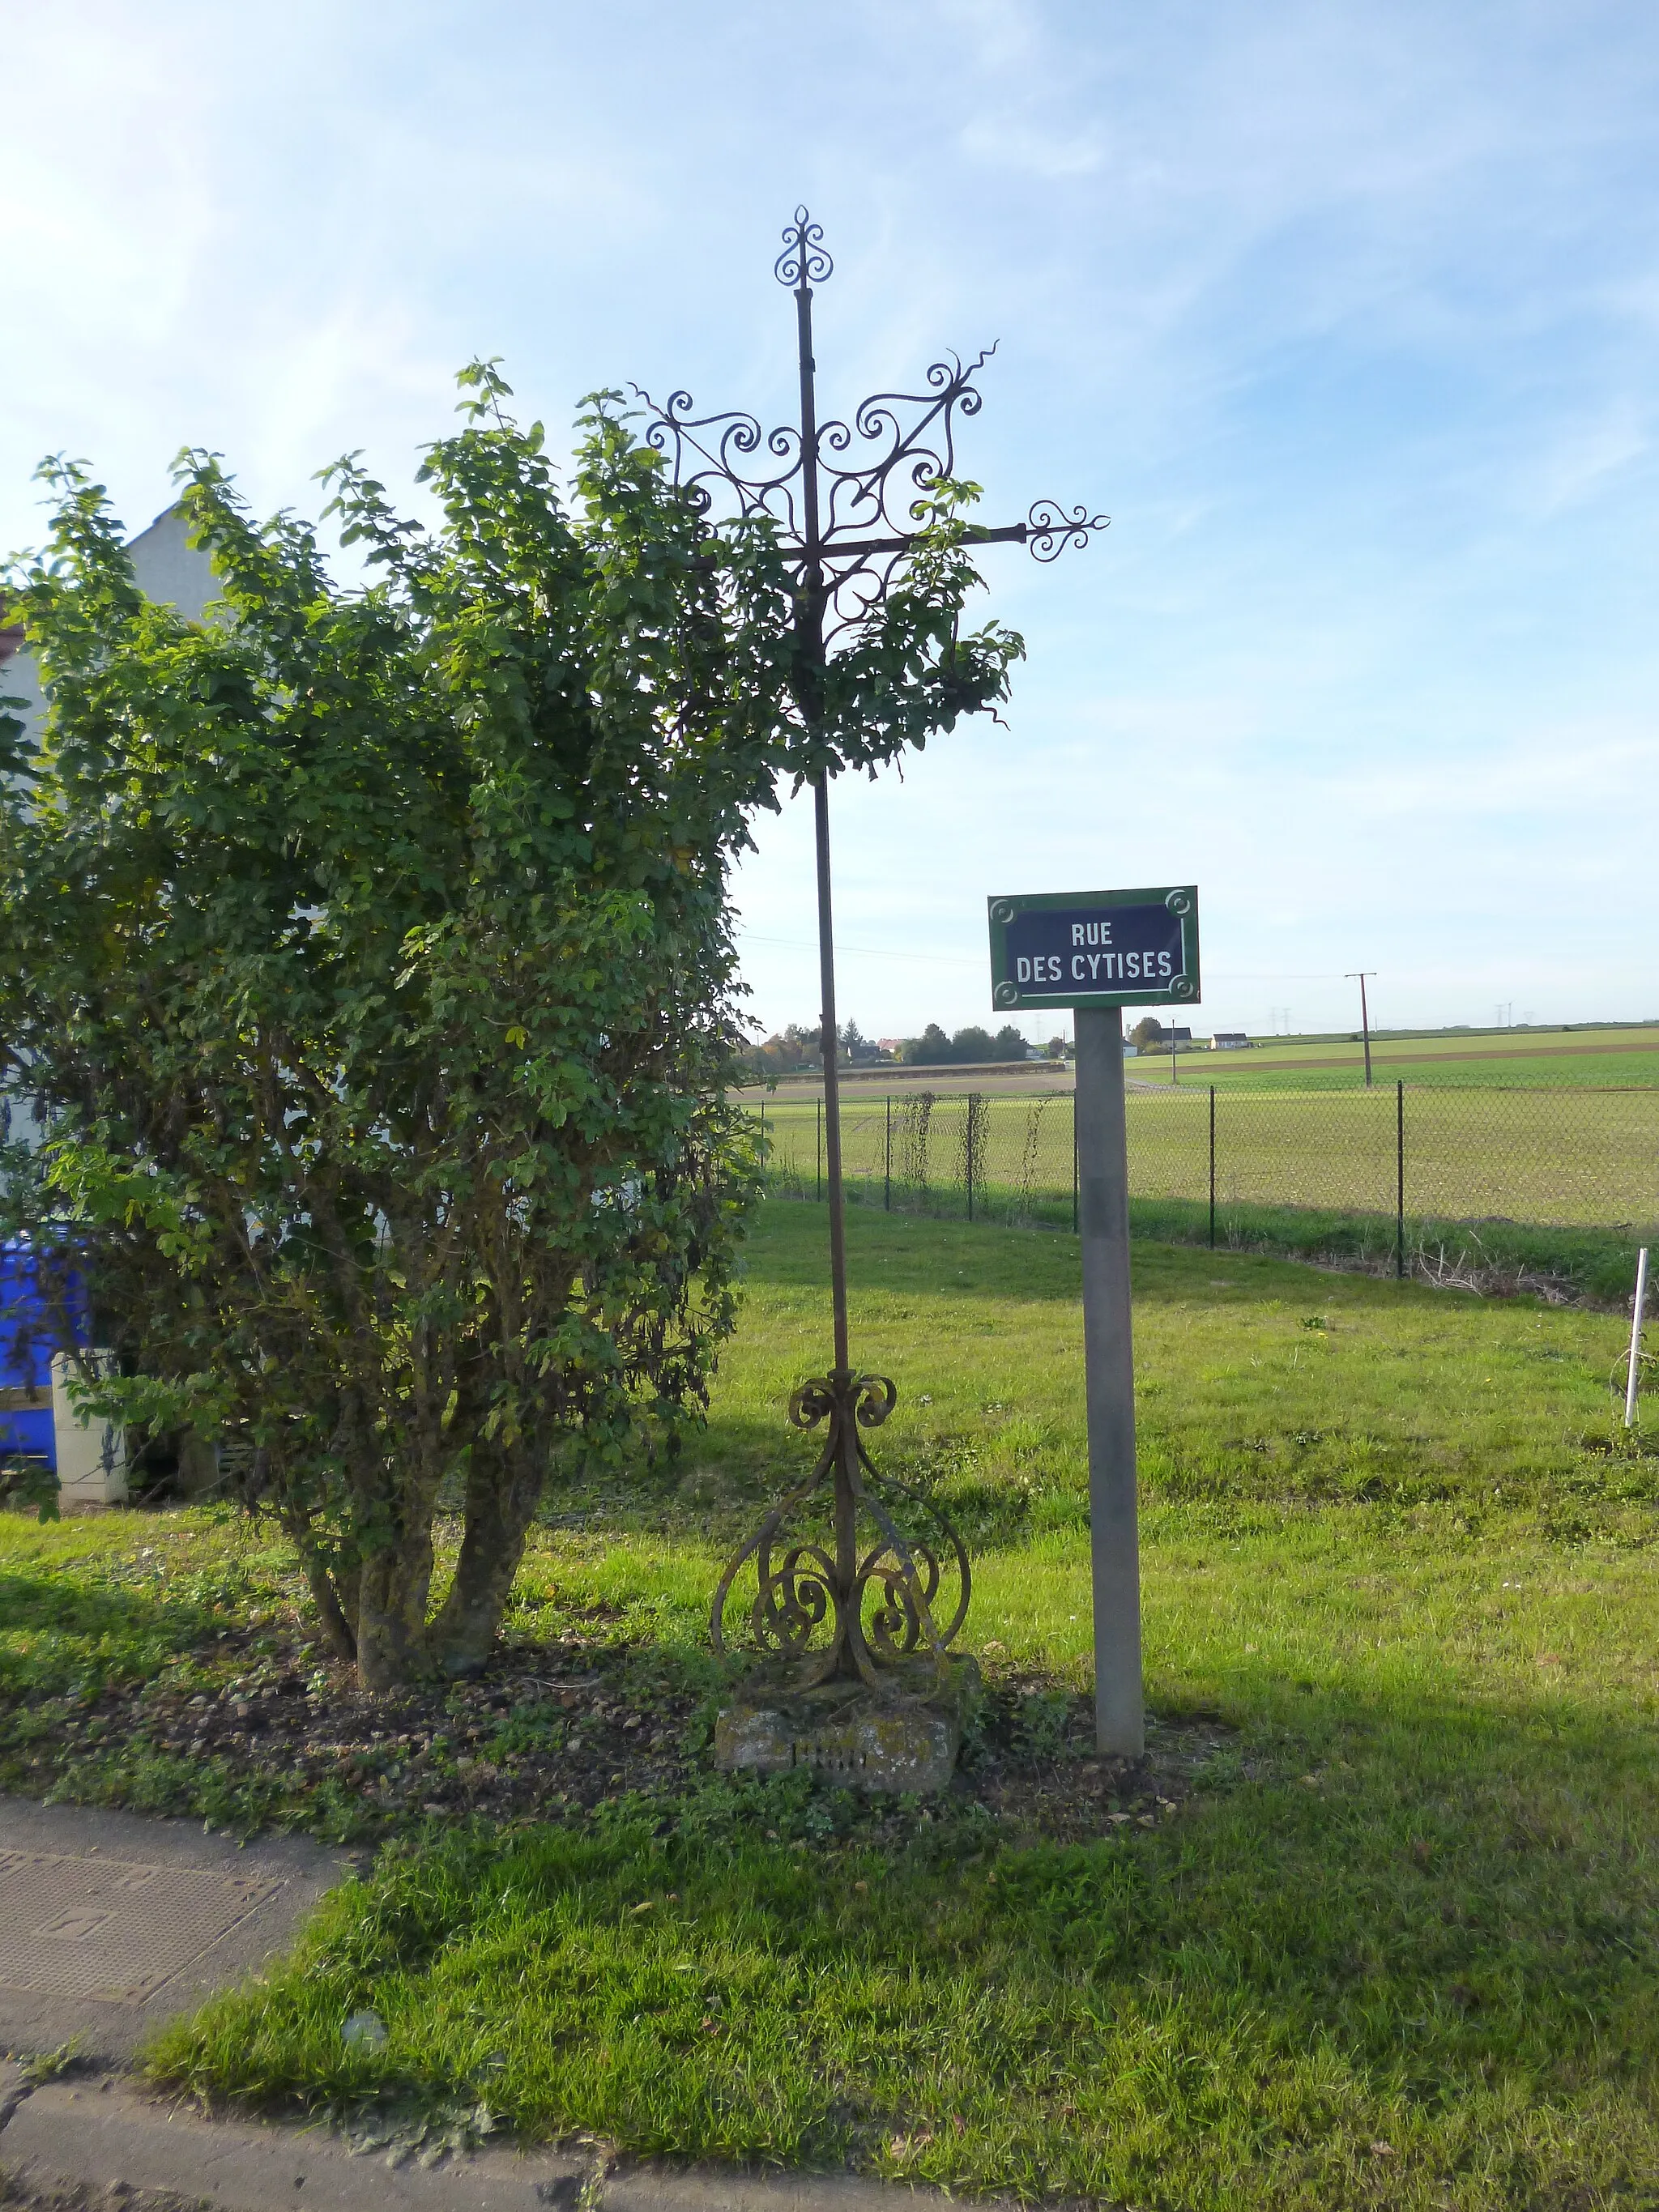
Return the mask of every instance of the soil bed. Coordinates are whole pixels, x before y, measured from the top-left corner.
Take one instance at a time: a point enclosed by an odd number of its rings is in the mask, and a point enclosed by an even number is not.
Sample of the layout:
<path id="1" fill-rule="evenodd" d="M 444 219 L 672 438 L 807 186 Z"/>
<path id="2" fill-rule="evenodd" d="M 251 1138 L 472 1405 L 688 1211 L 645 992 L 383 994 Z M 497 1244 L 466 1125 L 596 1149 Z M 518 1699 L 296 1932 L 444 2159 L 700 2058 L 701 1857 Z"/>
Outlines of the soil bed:
<path id="1" fill-rule="evenodd" d="M 302 1827 L 342 1842 L 373 1843 L 415 1824 L 474 1820 L 496 1824 L 574 1818 L 627 1795 L 672 1798 L 709 1767 L 707 1747 L 719 1690 L 673 1679 L 658 1648 L 621 1641 L 596 1607 L 592 1633 L 503 1644 L 486 1673 L 465 1683 L 414 1686 L 376 1696 L 359 1692 L 347 1669 L 319 1662 L 313 1644 L 235 1627 L 216 1635 L 204 1660 L 215 1686 L 189 1690 L 153 1681 L 104 1684 L 82 1698 L 35 1700 L 6 1760 L 5 1784 L 33 1795 L 201 1814 L 240 1834 Z M 1137 1762 L 1094 1757 L 1090 1702 L 1037 1674 L 1012 1671 L 988 1680 L 950 1794 L 997 1815 L 1007 1839 L 1088 1840 L 1131 1821 L 1150 1827 L 1175 1811 L 1191 1790 L 1194 1769 L 1214 1759 L 1233 1731 L 1201 1717 L 1179 1727 L 1153 1726 L 1148 1757 Z M 874 1838 L 914 1828 L 919 1808 L 877 1796 L 861 1808 L 855 1825 Z"/>

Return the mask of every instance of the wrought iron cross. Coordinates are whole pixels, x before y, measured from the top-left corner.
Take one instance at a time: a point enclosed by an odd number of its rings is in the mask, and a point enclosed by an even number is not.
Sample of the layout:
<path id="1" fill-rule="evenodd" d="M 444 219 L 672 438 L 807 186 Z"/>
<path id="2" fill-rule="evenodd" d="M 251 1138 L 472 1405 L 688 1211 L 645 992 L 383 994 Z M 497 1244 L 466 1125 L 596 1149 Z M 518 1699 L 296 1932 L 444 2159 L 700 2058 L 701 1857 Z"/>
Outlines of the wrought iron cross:
<path id="1" fill-rule="evenodd" d="M 726 1596 L 747 1561 L 755 1559 L 760 1588 L 750 1608 L 750 1629 L 762 1649 L 790 1662 L 798 1688 L 840 1675 L 878 1686 L 923 1650 L 940 1665 L 967 1613 L 970 1578 L 968 1554 L 956 1533 L 932 1503 L 874 1469 L 859 1432 L 884 1422 L 897 1397 L 891 1381 L 853 1369 L 848 1337 L 827 775 L 813 778 L 834 1367 L 793 1394 L 789 1418 L 802 1429 L 829 1422 L 824 1443 L 811 1474 L 775 1506 L 728 1565 L 713 1602 L 712 1640 L 723 1651 Z M 973 380 L 989 352 L 966 365 L 954 356 L 929 366 L 925 392 L 878 392 L 862 400 L 848 423 L 817 419 L 812 331 L 813 288 L 833 273 L 821 229 L 802 206 L 785 231 L 775 274 L 796 300 L 800 422 L 764 431 L 757 417 L 738 410 L 697 417 L 689 392 L 675 391 L 661 408 L 635 386 L 648 410 L 647 439 L 705 512 L 771 520 L 777 546 L 795 579 L 795 623 L 804 663 L 823 666 L 836 638 L 880 607 L 926 532 L 934 485 L 955 474 L 955 418 L 976 415 L 983 400 Z M 1016 525 L 968 527 L 969 544 L 1021 543 L 1045 562 L 1105 526 L 1108 518 L 1043 499 Z M 829 1502 L 828 1528 L 789 1533 L 793 1516 Z M 934 1601 L 947 1582 L 948 1618 L 939 1618 Z M 817 1498 L 828 1477 L 830 1500 Z"/>

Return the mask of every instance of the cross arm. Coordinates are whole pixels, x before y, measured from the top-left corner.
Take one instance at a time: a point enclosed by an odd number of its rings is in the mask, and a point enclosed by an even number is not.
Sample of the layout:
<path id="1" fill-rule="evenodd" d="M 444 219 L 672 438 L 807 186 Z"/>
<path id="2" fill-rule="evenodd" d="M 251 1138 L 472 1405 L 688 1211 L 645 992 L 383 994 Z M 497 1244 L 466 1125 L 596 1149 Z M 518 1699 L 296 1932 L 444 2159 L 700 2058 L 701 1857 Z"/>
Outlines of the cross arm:
<path id="1" fill-rule="evenodd" d="M 917 543 L 921 532 L 909 535 L 854 540 L 831 538 L 823 541 L 817 550 L 819 560 L 837 561 L 848 557 L 871 557 L 906 552 Z M 969 525 L 964 532 L 964 542 L 975 544 L 1026 541 L 1031 533 L 1031 525 L 1024 522 L 1002 527 Z M 792 549 L 790 558 L 805 559 L 811 557 L 807 548 Z"/>

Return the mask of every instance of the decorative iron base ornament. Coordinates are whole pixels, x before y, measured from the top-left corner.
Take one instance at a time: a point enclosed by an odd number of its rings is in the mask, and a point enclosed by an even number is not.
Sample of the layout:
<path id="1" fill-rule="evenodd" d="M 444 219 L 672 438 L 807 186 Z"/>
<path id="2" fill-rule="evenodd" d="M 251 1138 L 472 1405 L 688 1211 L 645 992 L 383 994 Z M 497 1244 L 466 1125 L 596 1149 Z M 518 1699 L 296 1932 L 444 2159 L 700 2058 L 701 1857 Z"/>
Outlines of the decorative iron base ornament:
<path id="1" fill-rule="evenodd" d="M 841 1369 L 799 1385 L 790 1400 L 789 1419 L 802 1430 L 830 1424 L 817 1462 L 805 1480 L 769 1510 L 757 1531 L 731 1559 L 714 1595 L 710 1630 L 716 1651 L 727 1656 L 723 1624 L 728 1595 L 747 1562 L 755 1559 L 758 1587 L 748 1613 L 754 1647 L 787 1665 L 788 1690 L 805 1691 L 838 1675 L 881 1687 L 884 1669 L 931 1654 L 942 1679 L 946 1652 L 965 1621 L 972 1590 L 967 1548 L 944 1514 L 926 1497 L 875 1468 L 859 1431 L 884 1424 L 897 1399 L 889 1378 Z M 896 1511 L 888 1498 L 905 1501 Z"/>
<path id="2" fill-rule="evenodd" d="M 790 1419 L 805 1430 L 829 1422 L 823 1449 L 809 1478 L 773 1510 L 727 1567 L 714 1601 L 711 1636 L 722 1653 L 726 1603 L 738 1574 L 753 1559 L 759 1581 L 749 1616 L 755 1643 L 793 1667 L 802 1689 L 838 1677 L 873 1687 L 913 1680 L 920 1658 L 933 1657 L 939 1675 L 969 1607 L 969 1564 L 960 1538 L 930 1501 L 875 1470 L 860 1432 L 882 1425 L 896 1401 L 892 1382 L 854 1370 L 848 1346 L 827 778 L 814 778 L 825 1138 L 835 1349 L 831 1372 L 802 1385 L 791 1400 Z M 932 487 L 955 476 L 955 418 L 976 414 L 982 400 L 973 380 L 989 356 L 933 363 L 923 392 L 872 394 L 847 422 L 817 420 L 812 331 L 812 289 L 833 273 L 821 229 L 802 206 L 785 230 L 775 274 L 796 301 L 799 422 L 764 432 L 757 418 L 738 410 L 698 416 L 689 392 L 675 391 L 661 406 L 635 387 L 647 410 L 646 438 L 703 513 L 767 518 L 796 584 L 796 641 L 803 660 L 823 667 L 830 643 L 857 630 L 903 580 L 913 552 L 927 538 Z M 1018 524 L 968 526 L 967 544 L 1018 543 L 1045 563 L 1105 526 L 1108 518 L 1042 499 Z M 829 1525 L 813 1536 L 786 1524 L 814 1516 Z M 953 1574 L 957 1588 L 942 1621 L 939 1589 Z"/>

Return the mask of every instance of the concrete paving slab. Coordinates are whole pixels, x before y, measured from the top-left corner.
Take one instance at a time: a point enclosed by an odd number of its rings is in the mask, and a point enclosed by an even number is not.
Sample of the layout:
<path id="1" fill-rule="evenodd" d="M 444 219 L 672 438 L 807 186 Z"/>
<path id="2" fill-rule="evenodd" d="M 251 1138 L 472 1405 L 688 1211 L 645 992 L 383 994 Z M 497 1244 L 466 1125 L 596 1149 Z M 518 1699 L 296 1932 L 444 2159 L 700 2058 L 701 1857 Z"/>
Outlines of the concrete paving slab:
<path id="1" fill-rule="evenodd" d="M 338 1854 L 299 1837 L 264 1839 L 241 1848 L 187 1821 L 152 1820 L 126 1813 L 0 1797 L 0 2049 L 46 2051 L 77 2038 L 86 2059 L 104 2063 L 124 2062 L 149 2029 L 250 1971 L 287 1946 L 317 1899 L 352 1869 Z"/>
<path id="2" fill-rule="evenodd" d="M 601 2169 L 592 2154 L 487 2149 L 425 2172 L 413 2163 L 389 2170 L 381 2156 L 352 2157 L 338 2140 L 316 2131 L 257 2122 L 212 2121 L 143 2099 L 114 2084 L 47 2084 L 26 2099 L 0 2136 L 0 2166 L 26 2192 L 72 2187 L 167 2192 L 204 2201 L 220 2212 L 549 2212 L 549 2207 L 582 2212 L 896 2212 L 939 2196 L 849 2177 L 623 2165 Z"/>

